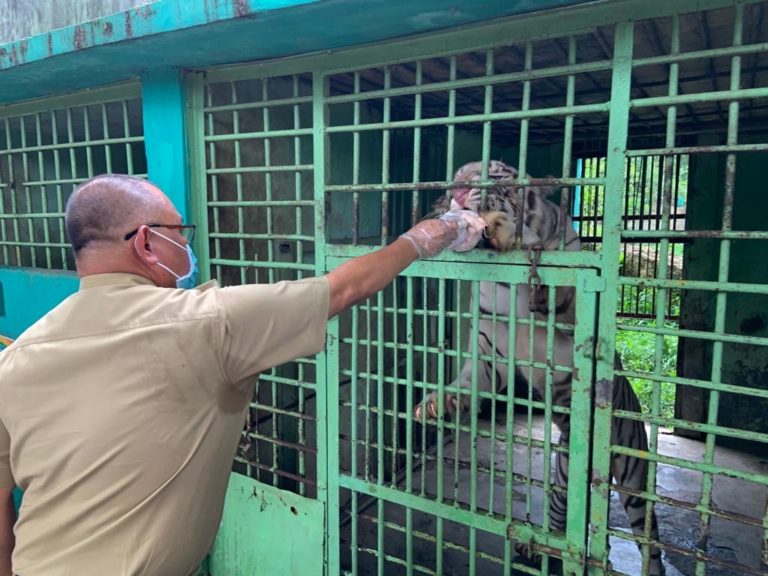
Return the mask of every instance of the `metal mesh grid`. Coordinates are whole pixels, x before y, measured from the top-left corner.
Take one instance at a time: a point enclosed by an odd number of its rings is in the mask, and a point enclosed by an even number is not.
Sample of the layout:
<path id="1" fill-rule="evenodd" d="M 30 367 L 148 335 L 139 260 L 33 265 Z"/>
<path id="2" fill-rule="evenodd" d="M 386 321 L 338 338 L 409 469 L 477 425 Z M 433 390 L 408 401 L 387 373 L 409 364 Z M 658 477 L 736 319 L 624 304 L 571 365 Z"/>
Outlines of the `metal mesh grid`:
<path id="1" fill-rule="evenodd" d="M 611 61 L 604 58 L 593 35 L 578 35 L 545 42 L 529 42 L 481 51 L 400 63 L 330 75 L 328 103 L 328 155 L 336 169 L 331 172 L 328 185 L 330 220 L 346 218 L 354 223 L 345 235 L 329 238 L 332 244 L 383 244 L 416 221 L 451 182 L 456 168 L 469 161 L 500 159 L 519 168 L 522 177 L 508 180 L 509 185 L 539 185 L 559 188 L 563 206 L 570 206 L 573 186 L 604 186 L 604 178 L 575 178 L 571 151 L 575 140 L 607 121 Z M 562 163 L 554 167 L 548 149 L 555 141 Z"/>
<path id="2" fill-rule="evenodd" d="M 517 320 L 478 307 L 476 293 L 483 277 L 493 277 L 492 267 L 475 270 L 474 281 L 452 282 L 449 265 L 422 269 L 340 321 L 339 367 L 342 379 L 340 423 L 341 455 L 342 517 L 342 558 L 355 574 L 413 571 L 510 574 L 513 568 L 546 575 L 566 553 L 565 537 L 575 552 L 585 545 L 586 515 L 576 516 L 564 535 L 550 526 L 549 501 L 552 492 L 564 491 L 554 484 L 550 460 L 557 451 L 568 456 L 567 446 L 558 444 L 553 418 L 568 418 L 566 405 L 552 406 L 553 375 L 573 370 L 538 357 L 533 364 L 547 372 L 547 397 L 538 397 L 531 387 L 515 391 L 515 369 L 526 372 L 532 360 L 506 350 L 508 342 L 498 339 L 503 351 L 485 356 L 479 352 L 478 320 L 507 328 Z M 326 164 L 331 166 L 325 189 L 330 234 L 326 253 L 341 256 L 357 254 L 356 247 L 384 244 L 418 220 L 451 183 L 454 171 L 466 161 L 484 160 L 485 170 L 478 188 L 496 185 L 486 174 L 488 159 L 501 159 L 518 167 L 523 177 L 506 179 L 510 188 L 527 185 L 557 187 L 562 208 L 569 207 L 575 186 L 604 188 L 604 177 L 575 177 L 572 159 L 573 140 L 608 119 L 608 93 L 594 90 L 596 82 L 610 88 L 610 60 L 603 59 L 593 35 L 583 35 L 336 73 L 327 76 Z M 445 392 L 466 396 L 471 409 L 462 421 L 414 422 L 414 407 L 429 392 L 436 391 L 440 410 Z M 484 365 L 513 374 L 510 385 L 487 391 L 450 385 L 468 358 L 479 372 Z M 515 553 L 514 543 L 524 539 L 545 555 L 542 563 L 533 568 Z M 586 468 L 571 469 L 570 490 L 587 490 Z M 528 267 L 505 270 L 505 282 L 526 282 Z M 487 532 L 494 533 L 500 545 L 486 549 Z M 554 334 L 554 315 L 538 329 Z M 584 495 L 571 499 L 574 507 L 587 504 Z M 462 529 L 446 532 L 458 515 Z M 397 533 L 404 535 L 404 545 L 390 543 Z M 570 558 L 570 567 L 582 566 L 583 558 Z M 481 404 L 488 404 L 483 420 L 476 413 Z M 366 508 L 371 497 L 379 498 L 374 510 Z M 488 262 L 481 251 L 467 257 Z M 475 293 L 475 306 L 466 306 L 470 293 Z M 477 518 L 489 519 L 481 533 Z M 435 543 L 432 552 L 425 551 L 425 542 Z M 460 569 L 449 563 L 460 557 Z M 426 280 L 436 272 L 442 279 Z"/>
<path id="3" fill-rule="evenodd" d="M 722 446 L 738 446 L 765 455 L 768 435 L 758 427 L 768 405 L 764 368 L 768 353 L 765 329 L 747 322 L 768 304 L 768 279 L 762 271 L 744 264 L 763 251 L 768 237 L 764 221 L 750 216 L 751 182 L 758 182 L 762 171 L 759 158 L 768 148 L 764 131 L 755 132 L 757 119 L 768 102 L 765 76 L 756 69 L 766 58 L 764 4 L 760 3 L 636 23 L 636 29 L 655 30 L 658 46 L 653 57 L 638 49 L 632 66 L 633 82 L 651 70 L 666 70 L 665 80 L 650 90 L 636 90 L 631 109 L 643 117 L 653 114 L 665 124 L 665 141 L 656 147 L 632 147 L 628 152 L 630 162 L 653 163 L 659 184 L 656 226 L 640 227 L 625 219 L 621 233 L 623 243 L 655 245 L 656 265 L 648 269 L 621 270 L 620 288 L 638 293 L 651 288 L 657 296 L 646 305 L 647 321 L 619 321 L 620 337 L 647 337 L 654 345 L 645 367 L 619 372 L 649 382 L 652 390 L 648 414 L 630 416 L 642 419 L 650 432 L 650 474 L 644 494 L 657 505 L 662 541 L 666 540 L 667 558 L 684 574 L 764 574 L 768 563 L 768 543 L 766 539 L 768 476 L 747 457 L 736 457 Z M 663 435 L 670 430 L 702 440 L 685 453 L 666 442 Z M 665 529 L 665 518 L 684 518 L 692 528 L 684 543 Z M 680 225 L 678 197 L 682 180 L 689 184 L 685 226 Z M 687 478 L 684 493 L 656 480 L 675 474 Z M 664 402 L 667 395 L 677 395 L 677 407 L 673 416 Z M 617 540 L 631 537 L 620 529 L 609 530 Z M 684 140 L 693 127 L 698 134 L 693 143 Z M 690 33 L 708 22 L 706 35 Z M 630 125 L 630 138 L 642 128 Z M 676 358 L 670 358 L 668 349 L 677 350 Z M 739 534 L 735 542 L 727 534 Z"/>
<path id="4" fill-rule="evenodd" d="M 64 229 L 64 211 L 69 194 L 77 184 L 100 173 L 117 172 L 142 176 L 146 175 L 141 103 L 137 87 L 123 87 L 63 98 L 52 99 L 0 109 L 0 265 L 74 270 L 74 262 Z"/>
<path id="5" fill-rule="evenodd" d="M 685 217 L 688 188 L 689 158 L 686 154 L 673 157 L 671 175 L 665 173 L 664 165 L 666 156 L 650 155 L 630 156 L 627 160 L 622 216 L 625 228 L 629 230 L 659 230 L 662 219 L 661 201 L 666 184 L 665 178 L 671 178 L 672 202 L 668 219 L 672 230 L 685 230 Z M 582 242 L 582 249 L 598 250 L 602 241 L 604 218 L 604 188 L 585 186 L 575 188 L 572 210 L 573 218 Z M 660 256 L 658 239 L 647 238 L 642 241 L 622 240 L 620 260 L 620 275 L 630 277 L 653 277 L 658 269 Z M 618 313 L 622 318 L 654 319 L 658 289 L 652 286 L 625 286 L 618 295 Z M 577 176 L 605 177 L 606 159 L 604 155 L 579 157 L 576 162 Z M 684 240 L 681 236 L 670 241 L 667 265 L 673 278 L 681 278 Z M 666 303 L 668 319 L 676 321 L 679 317 L 680 290 L 668 290 Z"/>
<path id="6" fill-rule="evenodd" d="M 240 172 L 235 161 L 219 167 L 211 146 L 236 156 L 236 141 L 313 137 L 314 157 L 293 163 L 314 165 L 315 202 L 326 210 L 315 226 L 326 238 L 315 247 L 321 271 L 387 242 L 413 223 L 450 187 L 453 171 L 465 161 L 500 159 L 540 178 L 510 178 L 510 186 L 556 186 L 564 210 L 575 207 L 590 186 L 598 207 L 591 215 L 582 204 L 582 230 L 601 250 L 544 254 L 552 285 L 577 285 L 567 274 L 575 268 L 599 268 L 608 291 L 584 327 L 597 319 L 599 330 L 585 349 L 595 349 L 594 414 L 573 418 L 592 427 L 595 436 L 568 451 L 573 458 L 590 456 L 592 468 L 580 487 L 590 491 L 573 512 L 587 532 L 570 540 L 545 529 L 546 508 L 539 507 L 541 521 L 509 524 L 490 496 L 491 479 L 511 477 L 501 461 L 482 460 L 484 442 L 507 446 L 535 432 L 529 423 L 519 435 L 503 417 L 510 408 L 528 410 L 524 393 L 505 405 L 489 402 L 488 413 L 465 425 L 449 421 L 425 427 L 410 416 L 425 390 L 446 390 L 461 355 L 473 354 L 461 345 L 470 321 L 486 314 L 466 305 L 466 296 L 480 280 L 493 276 L 496 263 L 512 263 L 503 271 L 529 270 L 521 254 L 442 255 L 438 262 L 420 263 L 385 292 L 339 320 L 328 341 L 328 397 L 329 566 L 364 573 L 512 573 L 510 540 L 528 542 L 550 557 L 548 567 L 513 564 L 520 573 L 546 573 L 565 550 L 582 551 L 586 557 L 566 559 L 597 574 L 649 574 L 648 557 L 658 546 L 643 546 L 644 568 L 623 563 L 624 556 L 640 557 L 632 541 L 653 544 L 647 510 L 641 535 L 633 535 L 613 513 L 617 492 L 632 492 L 609 484 L 610 454 L 631 454 L 652 462 L 644 496 L 659 511 L 660 543 L 668 561 L 685 574 L 759 573 L 765 563 L 765 469 L 745 467 L 721 451 L 721 441 L 747 441 L 763 450 L 766 433 L 755 430 L 766 398 L 759 363 L 764 359 L 765 339 L 759 319 L 742 314 L 745 307 L 758 310 L 768 282 L 749 272 L 756 260 L 736 255 L 739 245 L 763 246 L 765 224 L 735 225 L 740 191 L 733 165 L 743 166 L 748 154 L 763 153 L 767 86 L 764 3 L 747 1 L 726 9 L 590 28 L 586 33 L 516 43 L 509 33 L 498 46 L 443 55 L 445 43 L 418 44 L 417 55 L 378 65 L 382 55 L 331 55 L 303 68 L 299 62 L 280 63 L 293 70 L 316 69 L 299 83 L 307 90 L 252 98 L 255 107 L 304 105 L 311 121 L 237 135 L 232 117 L 207 133 L 208 176 Z M 617 333 L 647 335 L 653 342 L 652 360 L 616 370 L 617 375 L 651 383 L 647 414 L 616 411 L 615 416 L 644 423 L 651 434 L 649 451 L 620 447 L 611 438 L 610 380 L 615 366 L 599 349 Z M 291 377 L 261 390 L 255 405 L 265 407 L 262 421 L 251 414 L 251 429 L 261 426 L 260 479 L 279 485 L 295 473 L 282 465 L 280 424 L 265 413 L 297 413 L 279 402 L 280 386 L 296 387 Z M 226 252 L 223 236 L 209 245 L 214 275 L 248 282 L 254 268 L 269 269 L 271 256 L 256 264 L 238 247 Z M 212 224 L 227 208 L 232 215 L 263 190 L 248 188 L 239 200 L 234 182 L 226 199 L 208 197 L 204 210 Z M 751 556 L 730 556 L 714 537 L 723 524 L 735 525 L 753 545 Z M 669 494 L 665 485 L 673 471 L 699 491 L 692 500 Z M 246 102 L 239 95 L 206 102 L 208 115 L 231 112 Z M 671 514 L 692 514 L 693 532 L 671 532 Z M 689 453 L 682 449 L 684 438 L 663 433 L 669 428 L 704 437 Z M 451 476 L 475 477 L 475 496 L 454 489 Z M 454 451 L 453 436 L 477 442 L 465 461 Z M 751 372 L 735 374 L 738 351 L 754 359 Z M 675 417 L 662 411 L 668 390 L 679 395 Z M 725 185 L 703 197 L 697 177 Z M 697 254 L 700 260 L 719 254 L 711 271 L 691 266 Z M 753 417 L 734 422 L 734 397 Z M 240 80 L 218 82 L 223 94 L 237 92 Z M 705 225 L 693 208 L 713 213 L 718 223 Z M 702 158 L 722 158 L 722 166 L 702 169 Z M 622 293 L 634 301 L 626 310 L 605 302 L 622 301 Z M 685 213 L 674 199 L 681 197 L 687 168 Z M 557 411 L 548 401 L 532 407 L 550 410 L 550 420 Z M 467 37 L 486 47 L 486 40 L 468 30 Z M 533 492 L 539 479 L 519 478 Z M 747 509 L 725 502 L 743 496 Z M 478 390 L 470 401 L 480 405 L 486 394 Z M 672 365 L 664 351 L 680 348 Z M 439 465 L 443 470 L 441 497 L 437 497 Z M 501 430 L 480 423 L 503 419 Z M 302 419 L 312 421 L 313 408 L 304 408 Z M 737 44 L 733 32 L 738 22 L 743 32 Z M 558 451 L 553 433 L 548 454 Z M 542 476 L 540 486 L 558 492 Z M 477 187 L 491 187 L 484 174 Z M 638 251 L 638 264 L 625 264 Z M 255 469 L 255 454 L 245 459 Z M 740 83 L 731 82 L 736 67 Z"/>
<path id="7" fill-rule="evenodd" d="M 553 342 L 544 353 L 515 354 L 516 337 L 507 337 L 508 326 L 517 326 L 517 339 L 533 338 L 535 330 L 551 333 L 556 328 L 573 333 L 574 326 L 555 321 L 553 305 L 547 320 L 535 320 L 533 315 L 516 316 L 516 292 L 504 292 L 511 301 L 511 316 L 481 309 L 479 297 L 480 282 L 424 277 L 422 271 L 398 280 L 388 290 L 345 315 L 340 334 L 340 459 L 342 494 L 341 562 L 355 574 L 385 574 L 405 572 L 407 567 L 422 574 L 442 574 L 460 564 L 470 573 L 509 574 L 513 568 L 545 575 L 563 553 L 547 512 L 552 492 L 565 493 L 565 487 L 555 484 L 552 457 L 556 452 L 568 458 L 568 445 L 558 444 L 559 430 L 551 425 L 557 420 L 570 418 L 571 407 L 563 402 L 553 380 L 573 369 L 555 362 Z M 443 395 L 453 393 L 468 403 L 469 412 L 430 422 L 415 416 L 415 406 L 430 392 L 438 392 L 438 402 L 444 405 Z M 548 551 L 540 568 L 515 557 L 514 541 L 507 537 L 509 527 L 516 523 L 533 532 L 539 551 Z M 546 370 L 546 394 L 541 397 L 530 384 L 533 370 Z M 494 386 L 485 389 L 479 382 L 486 367 L 496 374 Z M 481 348 L 480 321 L 491 325 L 489 346 Z M 462 368 L 468 359 L 476 366 L 470 378 L 459 385 Z M 583 421 L 572 424 L 571 435 L 586 434 Z M 576 486 L 585 470 L 570 469 Z M 588 404 L 588 382 L 580 401 Z M 553 304 L 556 290 L 551 285 L 548 296 Z M 584 311 L 593 309 L 585 295 Z"/>
<path id="8" fill-rule="evenodd" d="M 210 267 L 208 273 L 223 285 L 268 283 L 315 276 L 315 205 L 313 191 L 312 106 L 312 86 L 310 73 L 286 76 L 207 82 L 204 88 L 205 167 L 207 195 L 200 210 L 209 242 L 202 248 Z M 236 460 L 235 470 L 270 484 L 306 495 L 315 496 L 317 480 L 317 443 L 316 368 L 314 359 L 304 359 L 263 372 L 256 385 L 247 424 Z"/>

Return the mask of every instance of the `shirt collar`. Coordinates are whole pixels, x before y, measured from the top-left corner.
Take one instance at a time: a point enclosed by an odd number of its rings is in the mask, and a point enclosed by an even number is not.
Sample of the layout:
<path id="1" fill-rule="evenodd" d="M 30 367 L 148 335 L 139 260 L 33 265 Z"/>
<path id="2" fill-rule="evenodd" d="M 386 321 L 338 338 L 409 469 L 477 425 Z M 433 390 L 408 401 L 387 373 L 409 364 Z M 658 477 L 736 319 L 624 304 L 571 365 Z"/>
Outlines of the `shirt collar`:
<path id="1" fill-rule="evenodd" d="M 136 286 L 137 285 L 155 285 L 153 281 L 145 277 L 139 275 L 126 273 L 103 273 L 84 276 L 80 280 L 80 285 L 79 290 L 84 290 L 92 288 L 116 285 Z"/>

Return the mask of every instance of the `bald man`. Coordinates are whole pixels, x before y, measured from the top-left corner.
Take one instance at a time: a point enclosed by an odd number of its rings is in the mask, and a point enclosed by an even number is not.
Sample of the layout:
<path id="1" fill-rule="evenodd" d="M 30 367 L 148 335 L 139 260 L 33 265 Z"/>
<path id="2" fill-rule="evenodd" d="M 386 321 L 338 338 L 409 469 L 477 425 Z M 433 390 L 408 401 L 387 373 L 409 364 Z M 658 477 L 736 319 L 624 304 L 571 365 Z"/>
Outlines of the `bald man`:
<path id="1" fill-rule="evenodd" d="M 164 193 L 147 181 L 123 175 L 101 175 L 76 188 L 68 202 L 65 219 L 80 279 L 80 290 L 42 318 L 0 355 L 0 576 L 144 575 L 183 576 L 195 574 L 213 542 L 220 520 L 229 471 L 258 373 L 296 358 L 317 353 L 324 345 L 327 319 L 384 288 L 415 259 L 435 255 L 457 238 L 456 224 L 435 220 L 420 223 L 385 248 L 348 262 L 323 277 L 271 285 L 250 285 L 220 288 L 214 281 L 193 289 L 196 266 L 190 243 L 193 227 L 183 225 L 179 213 Z M 26 492 L 18 521 L 14 524 L 11 491 L 16 484 Z"/>

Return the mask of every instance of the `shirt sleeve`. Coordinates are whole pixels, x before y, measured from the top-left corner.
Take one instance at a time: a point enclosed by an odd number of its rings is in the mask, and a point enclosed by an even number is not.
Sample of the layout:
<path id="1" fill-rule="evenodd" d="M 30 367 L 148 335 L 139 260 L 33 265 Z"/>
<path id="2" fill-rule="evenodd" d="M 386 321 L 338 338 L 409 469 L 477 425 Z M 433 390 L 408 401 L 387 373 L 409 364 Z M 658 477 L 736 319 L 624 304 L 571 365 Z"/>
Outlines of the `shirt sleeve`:
<path id="1" fill-rule="evenodd" d="M 10 460 L 10 438 L 6 428 L 0 420 L 0 488 L 5 489 L 12 488 L 15 484 L 11 471 Z"/>
<path id="2" fill-rule="evenodd" d="M 261 285 L 248 285 L 228 287 L 220 289 L 224 322 L 222 353 L 222 367 L 230 382 L 237 385 L 270 368 L 295 359 L 317 353 L 324 348 L 330 296 L 330 287 L 327 278 L 321 277 L 298 281 Z"/>

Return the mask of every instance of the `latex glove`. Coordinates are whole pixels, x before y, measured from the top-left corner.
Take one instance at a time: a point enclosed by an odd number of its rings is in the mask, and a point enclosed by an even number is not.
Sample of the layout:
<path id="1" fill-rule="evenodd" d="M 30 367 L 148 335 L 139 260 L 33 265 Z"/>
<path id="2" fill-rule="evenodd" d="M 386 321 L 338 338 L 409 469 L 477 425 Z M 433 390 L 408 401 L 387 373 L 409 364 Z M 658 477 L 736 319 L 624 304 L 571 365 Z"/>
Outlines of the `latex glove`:
<path id="1" fill-rule="evenodd" d="M 457 239 L 459 225 L 453 221 L 431 219 L 422 221 L 400 236 L 411 242 L 415 248 L 420 258 L 429 258 L 435 256 Z"/>
<path id="2" fill-rule="evenodd" d="M 442 220 L 456 222 L 458 225 L 458 237 L 448 248 L 453 251 L 460 252 L 468 251 L 476 246 L 482 238 L 486 227 L 486 221 L 475 212 L 468 210 L 461 210 L 455 209 L 446 213 L 439 218 Z"/>

